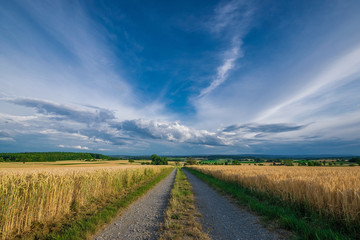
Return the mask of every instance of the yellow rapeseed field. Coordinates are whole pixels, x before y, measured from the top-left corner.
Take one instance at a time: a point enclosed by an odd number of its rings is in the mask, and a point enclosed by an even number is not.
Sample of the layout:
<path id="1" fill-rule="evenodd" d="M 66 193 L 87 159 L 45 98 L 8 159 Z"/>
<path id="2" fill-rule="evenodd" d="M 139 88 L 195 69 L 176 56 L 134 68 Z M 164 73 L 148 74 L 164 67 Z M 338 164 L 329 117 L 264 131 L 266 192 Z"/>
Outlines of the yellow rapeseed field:
<path id="1" fill-rule="evenodd" d="M 240 166 L 192 166 L 191 168 L 210 175 L 222 180 L 234 182 L 242 186 L 259 191 L 274 194 L 287 201 L 307 203 L 314 209 L 323 214 L 330 215 L 347 222 L 360 220 L 360 167 L 304 167 L 296 166 L 292 167 L 282 166 L 255 166 L 244 165 Z"/>
<path id="2" fill-rule="evenodd" d="M 46 224 L 58 221 L 67 216 L 76 213 L 79 209 L 86 208 L 92 203 L 114 197 L 122 193 L 136 184 L 161 172 L 164 167 L 154 166 L 145 166 L 117 165 L 119 166 L 79 167 L 65 166 L 61 168 L 12 168 L 0 169 L 0 239 L 9 239 L 18 234 L 30 231 L 33 225 Z"/>

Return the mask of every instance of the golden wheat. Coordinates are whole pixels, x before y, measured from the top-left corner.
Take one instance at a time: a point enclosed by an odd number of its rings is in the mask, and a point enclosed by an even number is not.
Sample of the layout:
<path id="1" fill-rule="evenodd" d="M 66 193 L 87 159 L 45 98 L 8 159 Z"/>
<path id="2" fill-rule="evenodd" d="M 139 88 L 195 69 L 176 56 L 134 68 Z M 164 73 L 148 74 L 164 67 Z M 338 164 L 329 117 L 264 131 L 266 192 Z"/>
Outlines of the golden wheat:
<path id="1" fill-rule="evenodd" d="M 85 208 L 92 202 L 101 200 L 111 196 L 116 196 L 136 184 L 159 173 L 165 167 L 145 166 L 115 166 L 111 167 L 74 168 L 48 169 L 12 169 L 0 170 L 0 239 L 9 239 L 18 234 L 30 231 L 33 224 L 44 224 L 58 221 L 65 216 L 69 214 L 74 214 L 78 209 Z"/>
<path id="2" fill-rule="evenodd" d="M 275 166 L 193 166 L 194 169 L 222 180 L 233 182 L 253 190 L 269 193 L 279 196 L 284 200 L 295 203 L 296 202 L 306 203 L 315 210 L 322 214 L 334 216 L 335 218 L 347 221 L 360 221 L 360 167 L 297 167 Z"/>

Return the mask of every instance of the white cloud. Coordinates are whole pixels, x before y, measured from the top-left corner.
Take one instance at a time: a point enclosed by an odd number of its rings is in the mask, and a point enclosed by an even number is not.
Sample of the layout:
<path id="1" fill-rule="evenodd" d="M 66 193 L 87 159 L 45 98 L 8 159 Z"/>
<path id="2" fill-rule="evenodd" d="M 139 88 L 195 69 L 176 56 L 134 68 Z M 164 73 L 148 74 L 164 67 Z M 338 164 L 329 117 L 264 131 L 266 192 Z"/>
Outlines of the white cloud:
<path id="1" fill-rule="evenodd" d="M 0 81 L 2 93 L 11 96 L 20 96 L 34 99 L 39 97 L 64 104 L 75 103 L 110 107 L 119 111 L 124 115 L 133 118 L 139 117 L 146 108 L 139 110 L 135 108 L 140 104 L 128 82 L 118 73 L 122 71 L 119 65 L 115 65 L 119 61 L 110 49 L 102 28 L 93 21 L 80 3 L 68 4 L 64 2 L 55 2 L 51 1 L 40 3 L 29 1 L 22 1 L 18 6 L 32 21 L 28 21 L 21 13 L 9 11 L 4 8 L 0 9 L 0 14 L 3 18 L 0 27 L 4 27 L 0 39 L 2 43 L 0 47 Z"/>
<path id="2" fill-rule="evenodd" d="M 215 13 L 208 25 L 209 31 L 217 36 L 220 36 L 225 39 L 230 47 L 229 49 L 222 53 L 221 65 L 217 68 L 216 75 L 208 87 L 204 88 L 200 93 L 198 97 L 202 97 L 210 93 L 227 80 L 230 71 L 235 67 L 235 63 L 238 59 L 243 57 L 242 44 L 242 39 L 249 30 L 250 25 L 254 9 L 249 3 L 245 1 L 234 0 L 226 3 L 220 3 L 215 9 Z"/>
<path id="3" fill-rule="evenodd" d="M 201 97 L 208 94 L 218 87 L 220 85 L 227 79 L 229 71 L 230 71 L 234 68 L 235 62 L 241 56 L 239 52 L 241 51 L 240 49 L 240 45 L 239 43 L 235 43 L 234 45 L 233 43 L 233 48 L 228 51 L 225 55 L 226 55 L 223 60 L 223 65 L 219 66 L 217 69 L 217 74 L 215 78 L 208 87 L 202 90 L 199 96 L 200 97 Z"/>
<path id="4" fill-rule="evenodd" d="M 85 146 L 83 146 L 77 145 L 79 146 L 74 146 L 71 148 L 84 150 L 89 150 L 89 148 Z"/>
<path id="5" fill-rule="evenodd" d="M 295 105 L 300 102 L 306 102 L 306 99 L 316 95 L 324 94 L 343 85 L 360 77 L 360 46 L 357 47 L 339 57 L 332 63 L 327 66 L 316 76 L 310 81 L 306 85 L 306 86 L 296 93 L 292 95 L 286 100 L 275 106 L 274 106 L 259 114 L 257 121 L 262 121 L 268 119 L 270 119 L 278 114 L 281 115 L 286 116 L 287 109 L 291 108 L 292 105 Z M 297 115 L 301 115 L 303 112 L 308 111 L 306 108 L 301 111 L 294 111 Z M 315 103 L 311 102 L 309 107 Z"/>

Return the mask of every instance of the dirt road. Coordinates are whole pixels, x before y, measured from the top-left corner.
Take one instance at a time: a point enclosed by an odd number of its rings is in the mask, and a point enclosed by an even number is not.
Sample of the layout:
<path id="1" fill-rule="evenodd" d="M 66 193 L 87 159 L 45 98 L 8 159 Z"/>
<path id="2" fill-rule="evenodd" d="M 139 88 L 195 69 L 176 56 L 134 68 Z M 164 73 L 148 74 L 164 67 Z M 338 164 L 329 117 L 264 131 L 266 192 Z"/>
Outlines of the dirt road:
<path id="1" fill-rule="evenodd" d="M 222 196 L 213 189 L 190 173 L 184 169 L 184 171 L 193 187 L 197 210 L 203 215 L 202 222 L 204 231 L 207 231 L 211 239 L 218 240 L 233 240 L 244 239 L 248 240 L 253 239 L 260 240 L 269 240 L 282 239 L 276 234 L 268 230 L 261 225 L 258 218 L 244 209 L 241 209 L 223 196 Z"/>
<path id="2" fill-rule="evenodd" d="M 93 240 L 124 239 L 147 239 L 149 240 L 156 239 L 160 236 L 158 232 L 160 225 L 164 219 L 164 212 L 167 206 L 169 196 L 174 180 L 176 174 L 176 170 L 173 170 L 169 175 L 143 197 L 134 203 L 127 209 L 116 219 L 103 230 L 94 236 Z"/>

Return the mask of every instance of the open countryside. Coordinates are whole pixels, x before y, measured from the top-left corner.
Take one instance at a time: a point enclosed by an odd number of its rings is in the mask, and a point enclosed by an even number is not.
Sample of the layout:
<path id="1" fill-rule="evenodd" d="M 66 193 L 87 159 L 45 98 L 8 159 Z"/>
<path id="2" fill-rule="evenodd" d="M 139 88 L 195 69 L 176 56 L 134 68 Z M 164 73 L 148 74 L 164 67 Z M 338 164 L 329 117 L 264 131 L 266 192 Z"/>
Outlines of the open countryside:
<path id="1" fill-rule="evenodd" d="M 360 237 L 360 0 L 328 0 L 324 1 L 302 0 L 172 0 L 132 1 L 100 0 L 0 0 L 0 240 L 356 240 Z"/>
<path id="2" fill-rule="evenodd" d="M 89 155 L 87 160 L 82 153 L 34 153 L 2 154 L 4 162 L 0 163 L 1 239 L 92 239 L 113 239 L 114 233 L 108 238 L 101 231 L 114 219 L 118 218 L 119 225 L 127 224 L 120 217 L 127 214 L 127 207 L 150 194 L 154 186 L 160 185 L 167 175 L 177 169 L 176 179 L 169 179 L 169 184 L 162 197 L 163 206 L 158 209 L 162 217 L 154 219 L 153 231 L 149 231 L 144 227 L 138 230 L 139 234 L 132 237 L 148 239 L 217 239 L 216 233 L 206 228 L 202 214 L 198 211 L 202 208 L 195 191 L 183 171 L 194 175 L 220 192 L 224 192 L 239 203 L 235 208 L 244 208 L 257 216 L 256 230 L 252 230 L 254 239 L 259 229 L 265 232 L 266 239 L 313 239 L 316 235 L 321 239 L 352 239 L 358 237 L 360 204 L 360 158 L 342 158 L 336 165 L 336 160 L 313 159 L 314 164 L 305 164 L 303 159 L 269 159 L 246 156 L 237 156 L 244 161 L 230 159 L 224 160 L 224 156 L 167 158 L 155 155 L 133 159 L 120 159 L 103 155 Z M 136 209 L 145 208 L 134 221 L 149 224 L 142 217 L 151 206 L 152 201 L 148 200 Z M 31 162 L 39 156 L 48 156 L 51 162 Z M 114 238 L 124 239 L 129 235 L 123 234 Z M 75 160 L 63 160 L 66 156 L 70 156 Z M 268 225 L 269 218 L 273 222 L 271 229 Z M 54 156 L 63 159 L 59 161 L 53 161 Z M 286 229 L 286 234 L 280 231 L 275 229 Z M 118 232 L 110 228 L 107 232 Z M 102 157 L 97 160 L 91 156 Z M 227 230 L 224 236 L 233 230 Z M 14 162 L 9 159 L 19 160 Z"/>

